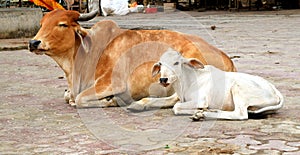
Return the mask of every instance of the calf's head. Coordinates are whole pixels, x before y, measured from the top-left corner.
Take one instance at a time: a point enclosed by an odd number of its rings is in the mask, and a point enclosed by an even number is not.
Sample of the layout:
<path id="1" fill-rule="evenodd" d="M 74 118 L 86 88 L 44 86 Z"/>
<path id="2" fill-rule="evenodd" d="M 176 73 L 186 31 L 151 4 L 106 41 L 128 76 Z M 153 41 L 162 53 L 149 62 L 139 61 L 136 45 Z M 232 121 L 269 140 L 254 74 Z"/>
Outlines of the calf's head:
<path id="1" fill-rule="evenodd" d="M 155 76 L 160 73 L 160 77 L 159 82 L 165 87 L 173 83 L 180 78 L 190 71 L 197 69 L 203 69 L 204 65 L 198 60 L 194 58 L 184 58 L 179 52 L 175 51 L 172 49 L 168 49 L 161 57 L 159 62 L 155 63 L 152 68 L 152 76 Z"/>
<path id="2" fill-rule="evenodd" d="M 78 12 L 74 11 L 59 10 L 55 10 L 46 14 L 42 19 L 40 23 L 40 29 L 36 35 L 33 39 L 29 41 L 29 50 L 37 54 L 45 54 L 50 56 L 53 55 L 58 55 L 63 54 L 74 48 L 75 44 L 76 37 L 80 37 L 81 41 L 86 34 L 88 33 L 81 29 L 81 28 L 77 21 L 80 15 Z"/>

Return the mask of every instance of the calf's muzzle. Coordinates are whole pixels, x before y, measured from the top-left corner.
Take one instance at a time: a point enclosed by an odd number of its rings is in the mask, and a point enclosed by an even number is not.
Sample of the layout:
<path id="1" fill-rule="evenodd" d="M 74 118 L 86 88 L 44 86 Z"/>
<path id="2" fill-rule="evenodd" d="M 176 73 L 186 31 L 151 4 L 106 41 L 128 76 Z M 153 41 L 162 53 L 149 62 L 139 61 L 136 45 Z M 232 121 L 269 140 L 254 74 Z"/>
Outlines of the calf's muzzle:
<path id="1" fill-rule="evenodd" d="M 168 78 L 160 78 L 159 81 L 162 86 L 166 87 L 170 84 L 168 82 L 167 84 Z"/>
<path id="2" fill-rule="evenodd" d="M 161 78 L 159 79 L 160 83 L 167 83 L 168 79 L 169 78 Z"/>

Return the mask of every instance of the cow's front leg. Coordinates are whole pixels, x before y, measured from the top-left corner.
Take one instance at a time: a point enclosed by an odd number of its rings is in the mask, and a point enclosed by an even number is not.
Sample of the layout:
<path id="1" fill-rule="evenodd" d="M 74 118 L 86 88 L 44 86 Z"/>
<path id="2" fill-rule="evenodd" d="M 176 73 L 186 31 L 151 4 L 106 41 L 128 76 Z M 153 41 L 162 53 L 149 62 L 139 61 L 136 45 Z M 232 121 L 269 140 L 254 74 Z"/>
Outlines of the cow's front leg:
<path id="1" fill-rule="evenodd" d="M 92 86 L 91 87 L 85 90 L 78 95 L 77 96 L 75 102 L 77 108 L 99 108 L 110 107 L 114 107 L 118 106 L 116 97 L 110 94 L 105 97 L 103 97 L 99 98 L 96 94 L 95 88 L 96 87 Z"/>
<path id="2" fill-rule="evenodd" d="M 166 108 L 170 108 L 174 106 L 179 100 L 178 96 L 175 92 L 173 95 L 168 97 L 155 98 L 147 97 L 149 98 L 144 98 L 138 101 L 132 102 L 127 108 L 128 110 L 135 111 L 140 111 L 154 109 Z"/>

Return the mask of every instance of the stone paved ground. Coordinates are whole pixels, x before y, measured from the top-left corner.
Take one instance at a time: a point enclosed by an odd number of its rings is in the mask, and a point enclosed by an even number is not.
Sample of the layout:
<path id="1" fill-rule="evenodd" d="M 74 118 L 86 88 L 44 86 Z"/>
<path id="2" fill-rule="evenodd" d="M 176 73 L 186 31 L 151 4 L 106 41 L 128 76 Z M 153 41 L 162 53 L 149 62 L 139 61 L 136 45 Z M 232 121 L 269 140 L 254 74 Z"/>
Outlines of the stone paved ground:
<path id="1" fill-rule="evenodd" d="M 155 110 L 138 113 L 129 112 L 123 107 L 100 109 L 75 109 L 65 104 L 62 97 L 66 84 L 63 73 L 57 65 L 48 56 L 38 56 L 30 53 L 26 50 L 0 51 L 0 86 L 1 90 L 0 99 L 0 154 L 282 154 L 286 155 L 295 154 L 300 154 L 300 96 L 300 60 L 299 46 L 300 38 L 300 10 L 290 10 L 275 12 L 243 12 L 239 13 L 217 12 L 191 12 L 185 13 L 175 12 L 151 14 L 132 14 L 121 17 L 108 17 L 113 19 L 123 27 L 131 28 L 139 26 L 162 27 L 193 34 L 200 35 L 212 44 L 227 52 L 233 59 L 239 71 L 259 75 L 274 83 L 285 97 L 285 105 L 278 113 L 264 118 L 241 121 L 219 121 L 208 120 L 201 122 L 191 122 L 187 116 L 173 116 L 170 109 Z M 1 47 L 6 46 L 13 41 L 0 40 Z M 82 23 L 86 26 L 104 18 L 100 17 L 90 22 Z M 24 41 L 17 39 L 16 41 L 22 45 Z M 215 30 L 209 29 L 213 25 L 217 26 Z M 10 45 L 15 49 L 15 45 Z"/>

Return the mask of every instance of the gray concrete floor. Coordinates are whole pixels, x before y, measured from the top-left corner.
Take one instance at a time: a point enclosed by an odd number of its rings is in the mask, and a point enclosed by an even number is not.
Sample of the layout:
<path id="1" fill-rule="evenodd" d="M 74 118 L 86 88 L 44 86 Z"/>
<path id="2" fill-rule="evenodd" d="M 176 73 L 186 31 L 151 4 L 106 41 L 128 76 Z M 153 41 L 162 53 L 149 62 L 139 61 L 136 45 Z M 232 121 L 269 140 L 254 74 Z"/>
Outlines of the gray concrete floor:
<path id="1" fill-rule="evenodd" d="M 101 109 L 76 109 L 64 103 L 63 94 L 67 84 L 63 73 L 53 60 L 46 56 L 38 56 L 31 53 L 27 50 L 15 50 L 14 46 L 24 45 L 24 39 L 6 40 L 0 40 L 1 47 L 8 46 L 0 51 L 0 86 L 1 90 L 0 99 L 0 154 L 283 154 L 287 155 L 294 154 L 300 154 L 300 96 L 300 54 L 299 50 L 300 34 L 300 10 L 262 12 L 173 12 L 150 14 L 131 14 L 124 16 L 99 17 L 89 22 L 81 23 L 85 26 L 91 25 L 97 21 L 105 19 L 115 20 L 122 27 L 130 28 L 139 27 L 162 27 L 186 33 L 196 34 L 202 37 L 210 43 L 225 51 L 233 60 L 239 71 L 261 76 L 273 83 L 282 93 L 285 98 L 285 105 L 278 113 L 259 119 L 251 119 L 244 121 L 217 121 L 209 120 L 198 122 L 191 122 L 187 116 L 173 116 L 171 109 L 165 109 L 149 111 L 138 113 L 132 113 L 121 107 Z M 215 30 L 209 29 L 213 25 L 217 26 Z M 9 46 L 13 50 L 8 52 Z"/>

